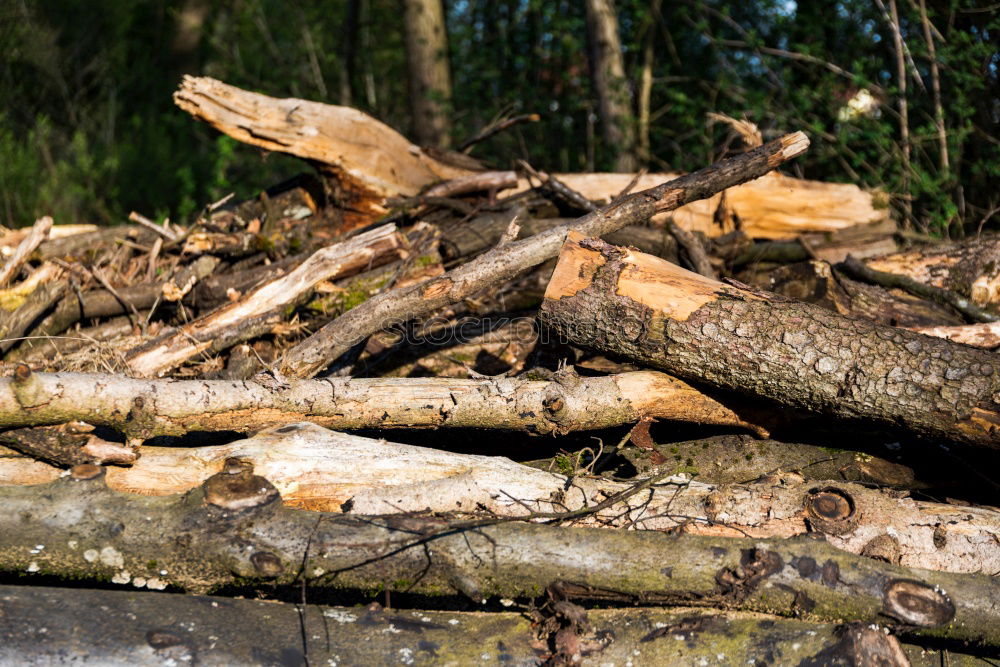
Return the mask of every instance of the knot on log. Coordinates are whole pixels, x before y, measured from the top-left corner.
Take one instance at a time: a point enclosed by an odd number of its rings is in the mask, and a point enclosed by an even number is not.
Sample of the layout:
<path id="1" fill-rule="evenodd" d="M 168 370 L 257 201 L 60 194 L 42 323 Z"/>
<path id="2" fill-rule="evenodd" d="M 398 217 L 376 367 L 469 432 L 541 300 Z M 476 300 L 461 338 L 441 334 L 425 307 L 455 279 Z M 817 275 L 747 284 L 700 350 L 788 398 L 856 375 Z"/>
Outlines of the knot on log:
<path id="1" fill-rule="evenodd" d="M 253 474 L 251 467 L 236 459 L 228 459 L 222 472 L 216 474 L 208 478 L 203 485 L 204 496 L 206 503 L 226 510 L 237 511 L 260 507 L 271 503 L 281 498 L 279 492 L 267 479 Z"/>
<path id="2" fill-rule="evenodd" d="M 103 476 L 105 471 L 104 467 L 91 463 L 82 463 L 73 466 L 70 470 L 70 477 L 75 480 L 82 481 L 92 480 Z"/>
<path id="3" fill-rule="evenodd" d="M 843 535 L 853 532 L 858 523 L 860 514 L 856 509 L 854 498 L 847 492 L 835 486 L 812 490 L 806 498 L 804 504 L 807 522 L 812 530 L 832 535 Z"/>
<path id="4" fill-rule="evenodd" d="M 955 606 L 944 591 L 936 587 L 931 587 L 921 582 L 903 579 L 898 579 L 890 582 L 886 587 L 883 598 L 883 609 L 884 613 L 905 623 L 920 627 L 931 627 L 943 625 L 955 617 Z"/>

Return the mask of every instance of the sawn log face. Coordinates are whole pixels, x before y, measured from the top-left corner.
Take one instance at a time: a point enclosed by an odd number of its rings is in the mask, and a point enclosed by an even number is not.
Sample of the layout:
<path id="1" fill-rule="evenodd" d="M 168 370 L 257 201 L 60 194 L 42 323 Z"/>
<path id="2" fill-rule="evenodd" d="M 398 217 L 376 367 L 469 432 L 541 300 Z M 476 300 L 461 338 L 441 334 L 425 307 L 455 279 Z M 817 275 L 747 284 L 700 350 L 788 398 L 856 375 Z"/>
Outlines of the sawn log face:
<path id="1" fill-rule="evenodd" d="M 860 319 L 846 318 L 818 307 L 706 279 L 663 260 L 575 235 L 568 240 L 542 306 L 542 319 L 575 343 L 619 354 L 677 375 L 773 399 L 781 403 L 846 418 L 864 418 L 907 428 L 919 434 L 1000 448 L 998 404 L 993 400 L 1000 387 L 995 354 Z"/>

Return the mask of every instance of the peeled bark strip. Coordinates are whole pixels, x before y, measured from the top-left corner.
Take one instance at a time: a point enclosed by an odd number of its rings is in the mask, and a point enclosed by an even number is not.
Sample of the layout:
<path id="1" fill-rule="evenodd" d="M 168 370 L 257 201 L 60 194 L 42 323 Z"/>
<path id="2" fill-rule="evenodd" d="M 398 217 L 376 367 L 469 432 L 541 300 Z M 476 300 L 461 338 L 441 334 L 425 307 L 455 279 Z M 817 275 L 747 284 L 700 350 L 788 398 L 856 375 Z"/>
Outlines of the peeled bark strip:
<path id="1" fill-rule="evenodd" d="M 383 609 L 376 603 L 363 608 L 288 604 L 275 601 L 142 593 L 133 591 L 86 590 L 20 586 L 1 586 L 0 601 L 7 622 L 0 626 L 0 661 L 9 664 L 65 665 L 84 661 L 106 665 L 135 665 L 174 660 L 178 664 L 223 665 L 278 664 L 318 664 L 372 665 L 404 663 L 416 665 L 465 664 L 535 665 L 554 648 L 524 614 Z M 753 664 L 764 646 L 788 664 L 861 664 L 876 656 L 885 667 L 917 666 L 940 667 L 944 654 L 900 642 L 877 627 L 815 623 L 736 612 L 683 608 L 581 609 L 571 635 L 580 641 L 582 665 L 621 664 L 691 664 L 716 663 L 721 652 L 734 664 Z M 949 664 L 959 667 L 973 664 L 974 657 L 948 651 Z M 38 641 L 36 630 L 45 627 L 44 641 Z"/>
<path id="2" fill-rule="evenodd" d="M 348 311 L 287 352 L 281 361 L 280 370 L 285 375 L 296 377 L 313 377 L 365 337 L 394 324 L 424 316 L 474 294 L 504 282 L 558 254 L 567 233 L 573 230 L 587 235 L 600 236 L 649 218 L 655 213 L 673 210 L 682 204 L 704 198 L 728 187 L 759 177 L 807 150 L 809 142 L 803 133 L 795 132 L 748 152 L 648 190 L 636 193 L 579 219 L 574 224 L 554 228 L 524 240 L 503 245 L 431 281 L 403 289 L 389 290 Z"/>
<path id="3" fill-rule="evenodd" d="M 471 379 L 431 378 L 332 378 L 267 385 L 252 381 L 196 380 L 144 380 L 104 374 L 32 373 L 23 365 L 12 377 L 0 378 L 0 426 L 8 428 L 59 424 L 73 420 L 113 427 L 134 438 L 184 434 L 193 431 L 233 430 L 243 432 L 305 419 L 336 429 L 415 427 L 501 428 L 542 433 L 559 433 L 627 424 L 648 417 L 737 426 L 763 433 L 763 427 L 744 420 L 730 407 L 669 376 L 655 372 L 635 372 L 603 377 L 583 377 L 563 373 L 550 382 L 517 378 Z"/>
<path id="4" fill-rule="evenodd" d="M 821 308 L 710 280 L 657 258 L 576 236 L 568 240 L 548 289 L 541 313 L 543 320 L 576 343 L 619 354 L 684 377 L 694 377 L 717 386 L 765 397 L 789 405 L 845 418 L 868 419 L 887 425 L 906 427 L 919 435 L 996 448 L 1000 447 L 1000 408 L 994 398 L 1000 390 L 1000 369 L 994 354 L 860 319 L 849 319 Z"/>
<path id="5" fill-rule="evenodd" d="M 394 224 L 388 224 L 319 250 L 288 274 L 265 284 L 234 302 L 177 329 L 157 340 L 129 351 L 126 362 L 135 374 L 142 377 L 156 376 L 176 367 L 200 353 L 219 350 L 257 335 L 261 324 L 268 327 L 284 316 L 283 309 L 311 291 L 316 284 L 324 280 L 340 279 L 393 260 L 405 253 L 406 240 L 398 233 Z"/>
<path id="6" fill-rule="evenodd" d="M 992 350 L 1000 346 L 1000 321 L 967 325 L 946 326 L 910 327 L 911 330 L 925 335 L 942 338 L 974 347 Z"/>
<path id="7" fill-rule="evenodd" d="M 910 634 L 1000 646 L 1000 583 L 994 577 L 917 570 L 847 553 L 813 538 L 766 540 L 547 526 L 536 524 L 480 522 L 458 523 L 437 517 L 410 515 L 383 516 L 335 515 L 282 508 L 273 485 L 235 464 L 186 496 L 149 497 L 120 495 L 106 488 L 98 467 L 76 466 L 70 476 L 43 487 L 0 488 L 0 570 L 99 579 L 157 589 L 172 585 L 198 592 L 255 579 L 290 585 L 305 572 L 310 585 L 369 591 L 379 588 L 432 595 L 460 593 L 472 598 L 534 596 L 556 581 L 569 598 L 677 604 L 697 598 L 700 603 L 784 615 L 807 614 L 816 621 L 892 622 Z"/>

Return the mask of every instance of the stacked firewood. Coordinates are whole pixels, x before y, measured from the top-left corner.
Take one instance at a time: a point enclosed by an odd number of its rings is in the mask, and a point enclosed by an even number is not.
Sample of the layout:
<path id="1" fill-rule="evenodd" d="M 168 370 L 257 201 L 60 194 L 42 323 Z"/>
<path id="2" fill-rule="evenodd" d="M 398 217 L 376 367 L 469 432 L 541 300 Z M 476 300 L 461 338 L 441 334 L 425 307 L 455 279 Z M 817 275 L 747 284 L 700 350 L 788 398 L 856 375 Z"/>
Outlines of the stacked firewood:
<path id="1" fill-rule="evenodd" d="M 1000 240 L 989 235 L 933 246 L 896 233 L 881 194 L 783 176 L 774 171 L 809 147 L 798 132 L 726 156 L 695 174 L 547 174 L 523 162 L 510 171 L 491 171 L 468 155 L 421 148 L 358 110 L 253 94 L 206 78 L 186 78 L 174 98 L 180 107 L 238 140 L 305 159 L 316 168 L 245 201 L 214 201 L 186 227 L 133 214 L 128 225 L 102 229 L 40 221 L 0 236 L 0 427 L 0 571 L 48 577 L 0 587 L 0 657 L 11 662 L 84 654 L 101 662 L 196 661 L 262 664 L 509 661 L 518 664 L 940 664 L 944 651 L 953 664 L 1000 650 L 1000 511 L 988 505 L 998 486 L 989 471 L 1000 445 L 1000 365 L 997 361 Z M 71 579 L 148 589 L 141 592 L 41 588 Z M 232 599 L 234 594 L 297 600 L 295 607 Z M 166 589 L 216 595 L 210 603 L 152 592 Z"/>

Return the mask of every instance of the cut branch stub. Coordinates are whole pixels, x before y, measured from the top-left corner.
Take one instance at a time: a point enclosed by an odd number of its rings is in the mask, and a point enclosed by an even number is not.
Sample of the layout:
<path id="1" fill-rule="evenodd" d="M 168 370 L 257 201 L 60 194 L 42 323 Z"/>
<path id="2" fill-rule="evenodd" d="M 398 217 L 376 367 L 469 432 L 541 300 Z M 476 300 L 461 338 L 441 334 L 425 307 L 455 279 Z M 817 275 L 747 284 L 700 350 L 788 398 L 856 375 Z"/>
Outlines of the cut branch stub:
<path id="1" fill-rule="evenodd" d="M 855 502 L 851 494 L 842 489 L 834 487 L 812 490 L 805 500 L 805 509 L 808 523 L 813 530 L 834 535 L 844 535 L 853 531 L 860 519 L 860 514 L 856 511 Z"/>
<path id="2" fill-rule="evenodd" d="M 955 606 L 944 591 L 917 581 L 901 579 L 890 582 L 887 586 L 884 595 L 884 613 L 905 623 L 920 627 L 932 627 L 941 626 L 952 620 L 955 615 Z"/>

